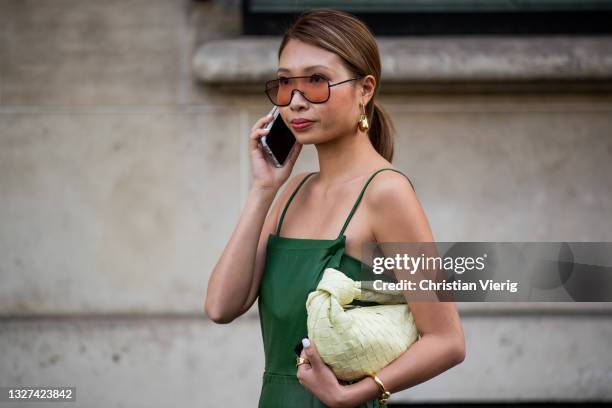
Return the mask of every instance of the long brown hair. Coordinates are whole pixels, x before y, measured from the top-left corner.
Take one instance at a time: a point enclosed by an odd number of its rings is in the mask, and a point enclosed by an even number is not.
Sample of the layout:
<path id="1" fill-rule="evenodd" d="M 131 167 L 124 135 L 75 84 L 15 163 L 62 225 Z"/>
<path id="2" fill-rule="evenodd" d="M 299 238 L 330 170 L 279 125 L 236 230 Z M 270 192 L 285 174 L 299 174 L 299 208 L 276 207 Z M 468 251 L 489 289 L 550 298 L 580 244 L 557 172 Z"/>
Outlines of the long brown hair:
<path id="1" fill-rule="evenodd" d="M 376 86 L 373 96 L 367 104 L 365 109 L 369 124 L 368 136 L 375 150 L 391 163 L 393 158 L 394 127 L 390 117 L 375 99 L 380 85 L 381 65 L 378 47 L 373 35 L 365 24 L 355 16 L 347 12 L 324 8 L 317 8 L 305 11 L 299 15 L 297 19 L 286 31 L 282 39 L 278 53 L 279 61 L 283 50 L 291 38 L 325 49 L 338 55 L 343 61 L 346 67 L 352 74 L 361 76 L 372 75 L 376 80 Z"/>

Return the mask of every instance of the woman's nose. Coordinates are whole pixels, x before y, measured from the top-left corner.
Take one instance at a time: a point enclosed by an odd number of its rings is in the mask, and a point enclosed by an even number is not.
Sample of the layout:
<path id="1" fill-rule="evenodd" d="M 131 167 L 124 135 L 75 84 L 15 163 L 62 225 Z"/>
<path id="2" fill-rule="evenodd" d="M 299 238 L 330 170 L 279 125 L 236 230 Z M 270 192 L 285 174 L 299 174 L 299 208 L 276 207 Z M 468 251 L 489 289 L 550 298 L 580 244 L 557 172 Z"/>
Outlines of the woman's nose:
<path id="1" fill-rule="evenodd" d="M 305 104 L 307 101 L 305 97 L 304 96 L 303 92 L 298 89 L 294 89 L 291 94 L 290 105 L 294 105 L 294 101 L 295 103 L 296 104 Z M 297 98 L 294 98 L 297 92 L 298 95 Z"/>

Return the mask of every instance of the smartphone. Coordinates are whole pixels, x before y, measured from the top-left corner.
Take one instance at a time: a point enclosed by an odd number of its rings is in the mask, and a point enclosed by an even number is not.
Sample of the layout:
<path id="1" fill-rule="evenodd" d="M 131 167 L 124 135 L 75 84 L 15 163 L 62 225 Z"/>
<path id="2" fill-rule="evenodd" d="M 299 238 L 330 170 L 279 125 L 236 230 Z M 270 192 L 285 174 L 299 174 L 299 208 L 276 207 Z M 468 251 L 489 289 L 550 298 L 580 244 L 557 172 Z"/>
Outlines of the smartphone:
<path id="1" fill-rule="evenodd" d="M 276 167 L 283 167 L 290 152 L 296 141 L 295 137 L 289 128 L 285 124 L 280 115 L 280 109 L 275 105 L 272 111 L 273 117 L 271 121 L 265 126 L 265 129 L 270 129 L 268 133 L 259 139 L 260 146 L 271 162 Z"/>

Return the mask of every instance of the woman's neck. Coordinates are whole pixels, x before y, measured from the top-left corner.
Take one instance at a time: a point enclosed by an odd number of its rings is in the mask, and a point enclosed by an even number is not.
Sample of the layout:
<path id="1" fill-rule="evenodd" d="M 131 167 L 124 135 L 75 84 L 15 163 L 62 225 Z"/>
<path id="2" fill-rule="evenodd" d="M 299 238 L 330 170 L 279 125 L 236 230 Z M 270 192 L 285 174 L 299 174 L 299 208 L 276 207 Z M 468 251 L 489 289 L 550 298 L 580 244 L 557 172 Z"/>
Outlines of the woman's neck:
<path id="1" fill-rule="evenodd" d="M 315 146 L 317 150 L 320 172 L 318 176 L 320 185 L 330 187 L 339 183 L 343 183 L 373 170 L 387 166 L 388 162 L 377 153 L 370 141 L 367 134 L 363 133 L 359 133 L 352 136 L 339 137 L 329 142 L 317 144 Z"/>

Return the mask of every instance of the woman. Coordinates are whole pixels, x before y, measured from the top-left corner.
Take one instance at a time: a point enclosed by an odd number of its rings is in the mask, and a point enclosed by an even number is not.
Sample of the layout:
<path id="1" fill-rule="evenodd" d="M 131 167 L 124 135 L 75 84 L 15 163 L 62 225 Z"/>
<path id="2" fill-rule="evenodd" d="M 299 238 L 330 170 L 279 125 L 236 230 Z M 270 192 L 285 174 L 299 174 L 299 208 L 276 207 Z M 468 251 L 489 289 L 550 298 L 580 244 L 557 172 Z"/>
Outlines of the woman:
<path id="1" fill-rule="evenodd" d="M 294 347 L 307 334 L 305 301 L 309 292 L 315 288 L 324 267 L 335 267 L 355 280 L 361 268 L 360 247 L 363 242 L 433 242 L 432 232 L 409 179 L 391 165 L 393 150 L 391 121 L 375 100 L 381 73 L 380 59 L 375 39 L 363 23 L 348 13 L 325 9 L 316 9 L 302 14 L 283 37 L 278 54 L 280 81 L 267 82 L 268 96 L 279 107 L 282 120 L 292 129 L 297 141 L 283 168 L 276 168 L 267 161 L 256 140 L 267 132 L 262 128 L 273 118 L 270 114 L 259 119 L 252 128 L 249 141 L 252 176 L 252 187 L 238 223 L 209 280 L 205 308 L 207 314 L 214 322 L 227 323 L 248 311 L 257 298 L 265 353 L 265 367 L 259 407 L 378 407 L 382 388 L 371 376 L 355 382 L 340 382 L 318 354 L 314 343 L 304 339 L 301 355 L 305 360 L 296 368 Z M 421 337 L 402 355 L 376 374 L 385 389 L 392 393 L 422 383 L 464 360 L 464 332 L 453 302 L 407 302 Z M 275 196 L 288 178 L 303 144 L 314 144 L 317 150 L 320 170 L 316 173 L 302 173 L 291 178 L 270 211 Z M 298 119 L 309 121 L 306 125 L 294 125 Z"/>

